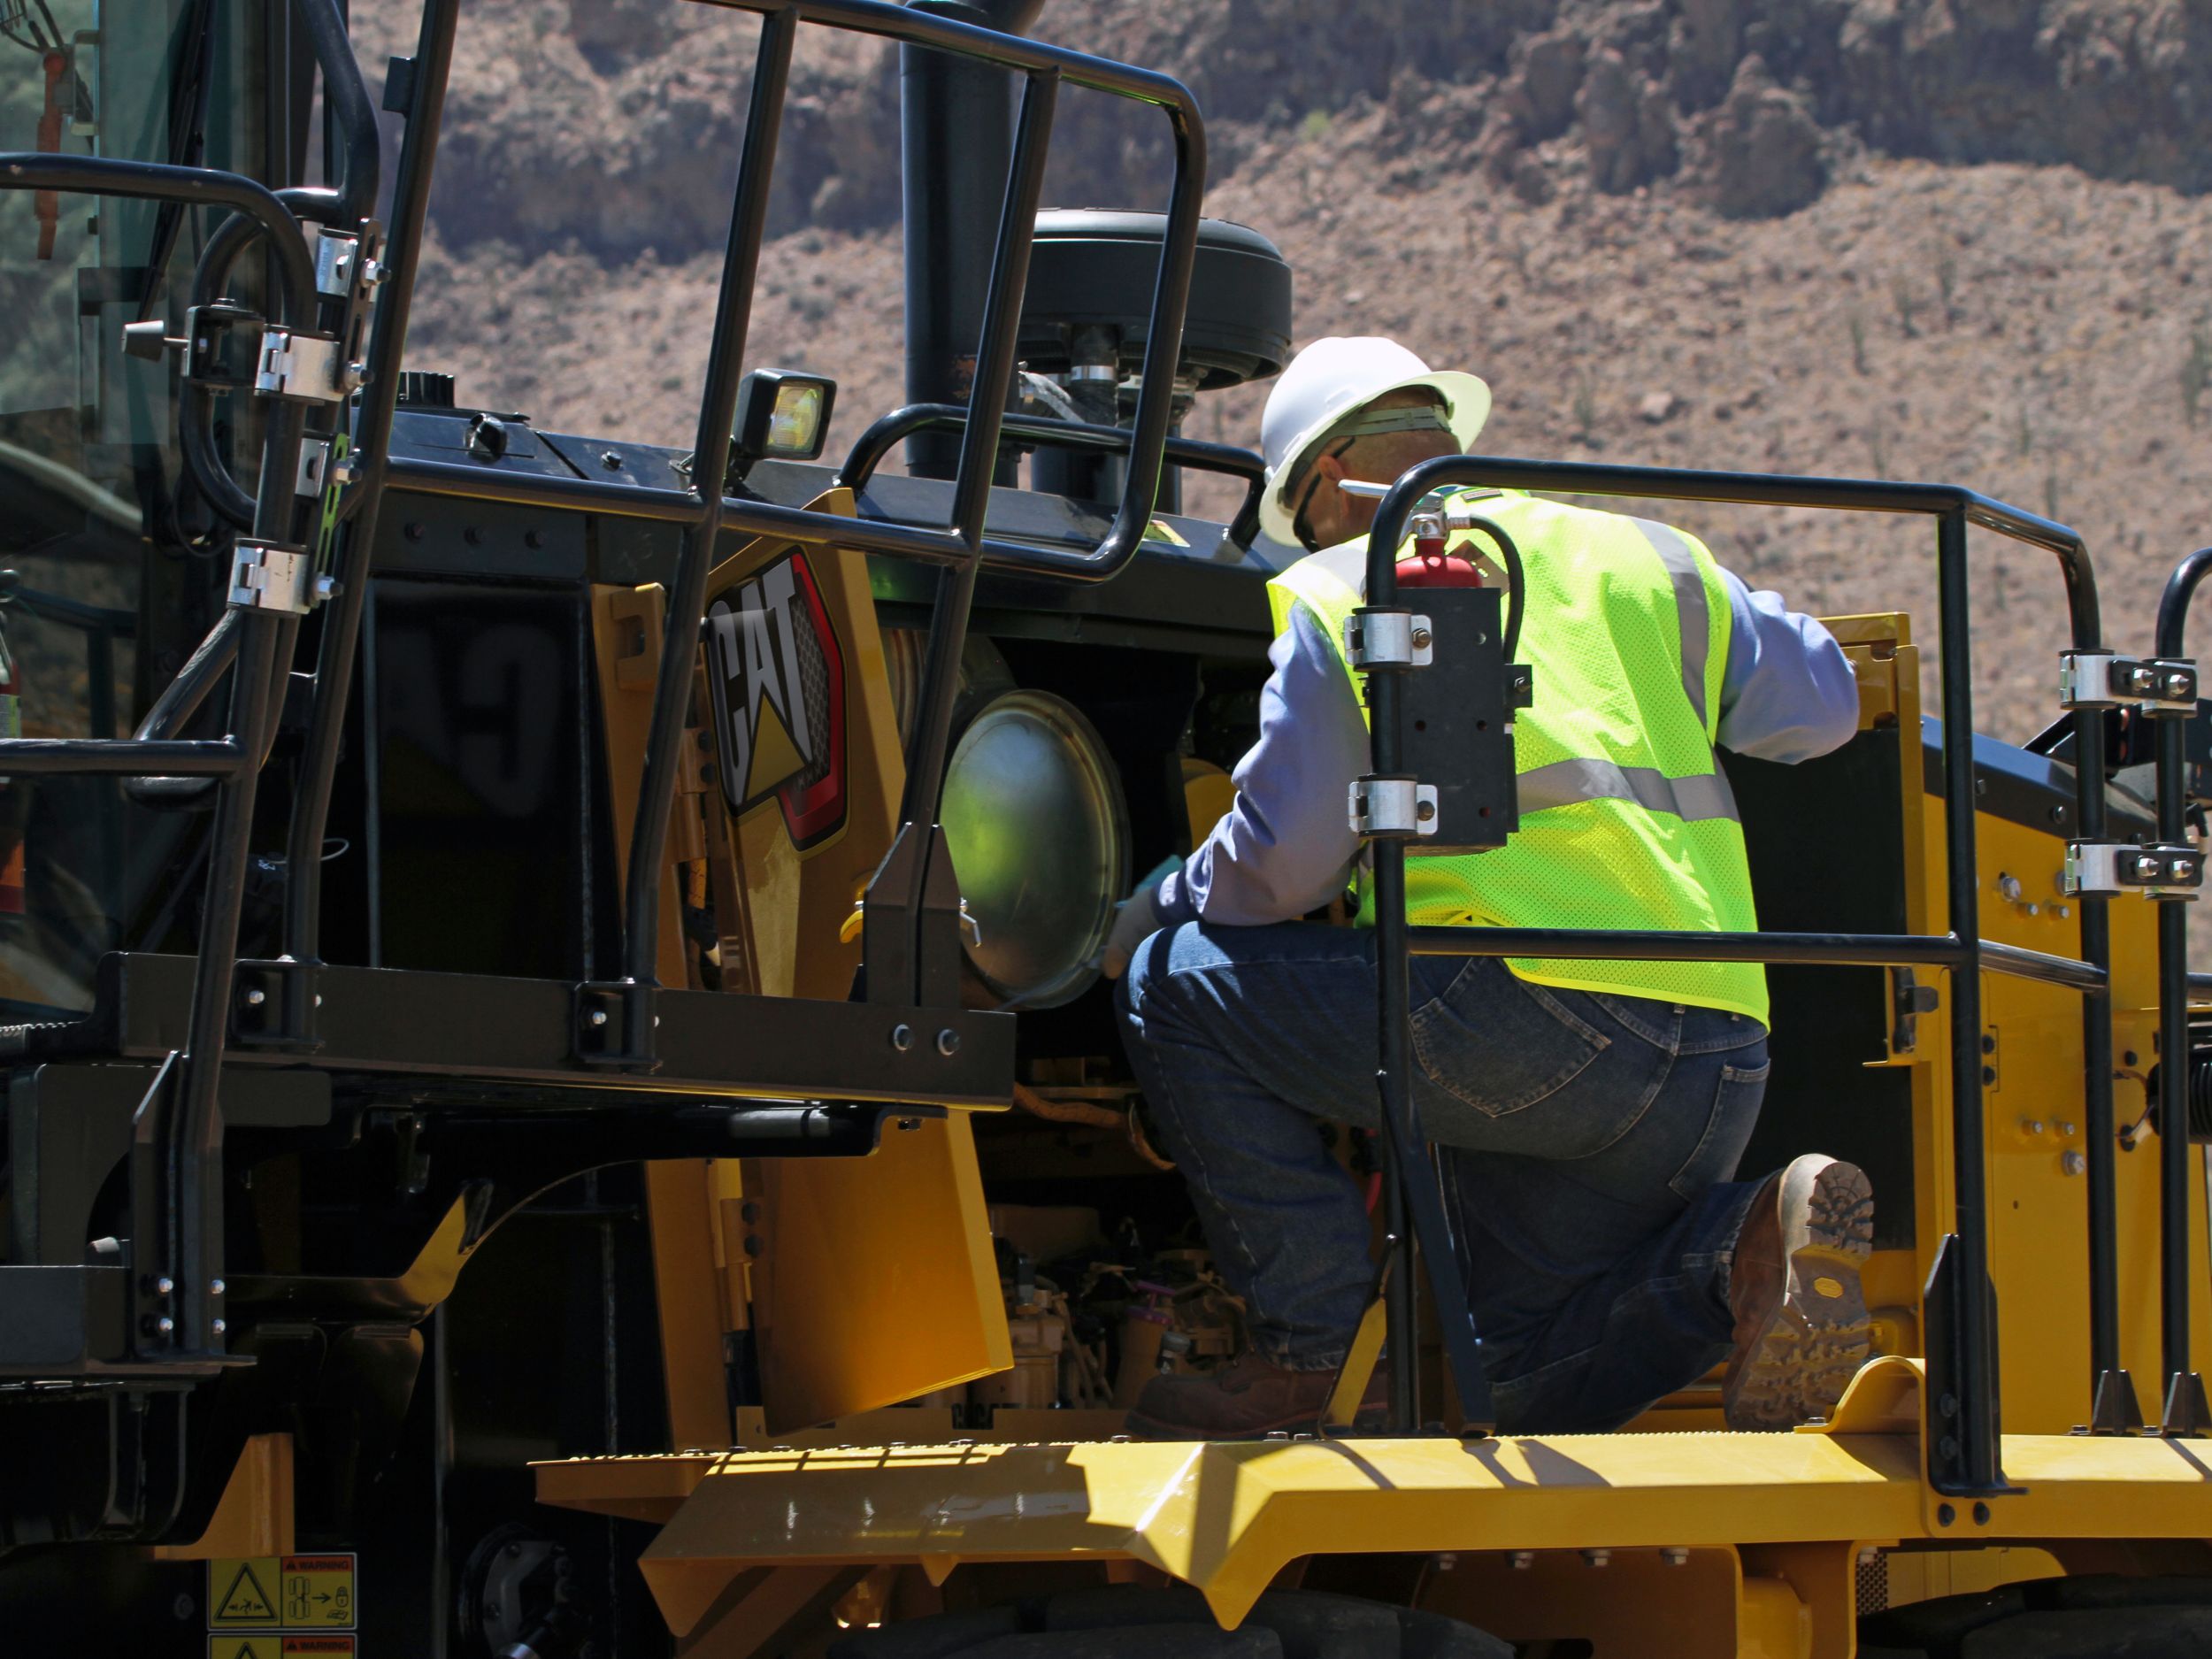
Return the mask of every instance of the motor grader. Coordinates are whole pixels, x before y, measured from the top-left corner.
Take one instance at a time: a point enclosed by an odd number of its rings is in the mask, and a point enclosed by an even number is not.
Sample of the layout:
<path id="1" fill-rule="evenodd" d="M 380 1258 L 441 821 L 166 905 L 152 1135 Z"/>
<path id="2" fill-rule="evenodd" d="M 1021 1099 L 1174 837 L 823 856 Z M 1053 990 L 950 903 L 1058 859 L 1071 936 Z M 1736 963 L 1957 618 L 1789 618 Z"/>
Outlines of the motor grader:
<path id="1" fill-rule="evenodd" d="M 2212 1059 L 2184 948 L 2208 742 L 2185 622 L 2207 553 L 2183 563 L 2139 652 L 2114 646 L 2081 536 L 1965 488 L 1454 457 L 1415 469 L 1381 503 L 1366 586 L 1373 765 L 1354 794 L 1377 886 L 1381 1133 L 1331 1139 L 1373 1192 L 1379 1294 L 1340 1398 L 1392 1352 L 1387 1424 L 1209 1446 L 1132 1440 L 1122 1414 L 1147 1378 L 1233 1357 L 1244 1335 L 1124 1063 L 1094 955 L 1133 875 L 1189 849 L 1226 807 L 1267 671 L 1265 579 L 1295 554 L 1256 536 L 1256 457 L 1181 434 L 1194 402 L 1281 366 L 1292 276 L 1264 235 L 1202 219 L 1203 121 L 1175 79 L 1028 39 L 1033 3 L 735 0 L 718 20 L 758 39 L 692 448 L 548 430 L 409 356 L 407 333 L 460 5 L 430 0 L 381 96 L 402 136 L 390 157 L 337 0 L 0 0 L 0 1649 L 109 1655 L 907 1656 L 2182 1655 L 2212 1643 L 2205 1167 Z M 1878 1349 L 1831 1417 L 1780 1434 L 1726 1432 L 1709 1379 L 1612 1435 L 1502 1436 L 1406 1075 L 1406 963 L 1412 953 L 1750 958 L 1770 964 L 1775 1074 L 1747 1168 L 1816 1148 L 1860 1162 L 1881 1196 L 1867 1286 Z M 1834 618 L 1862 696 L 1855 741 L 1793 769 L 1731 757 L 1763 931 L 1697 935 L 1409 928 L 1389 901 L 1409 857 L 1511 833 L 1517 588 L 1400 589 L 1401 542 L 1453 534 L 1438 492 L 1489 488 L 1664 501 L 1688 521 L 1757 504 L 1904 516 L 1937 564 L 1937 709 L 1923 714 L 1923 633 L 1901 613 Z M 834 382 L 748 356 L 748 327 L 795 37 L 818 27 L 880 36 L 902 55 L 909 397 L 825 464 Z M 1972 535 L 2048 554 L 2070 624 L 2048 731 L 2020 748 L 1972 733 Z M 1061 89 L 1116 96 L 1168 126 L 1174 172 L 1164 212 L 1040 212 Z M 1247 486 L 1228 524 L 1179 511 L 1191 472 Z"/>

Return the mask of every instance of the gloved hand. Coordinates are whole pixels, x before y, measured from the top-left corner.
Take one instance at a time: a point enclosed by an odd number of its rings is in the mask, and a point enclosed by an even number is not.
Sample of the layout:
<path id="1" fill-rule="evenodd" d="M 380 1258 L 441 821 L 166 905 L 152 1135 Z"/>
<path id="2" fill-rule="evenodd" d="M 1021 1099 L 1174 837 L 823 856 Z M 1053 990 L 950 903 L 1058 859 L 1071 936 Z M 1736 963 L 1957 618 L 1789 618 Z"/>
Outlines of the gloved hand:
<path id="1" fill-rule="evenodd" d="M 1102 953 L 1101 969 L 1108 979 L 1118 979 L 1125 973 L 1135 949 L 1161 926 L 1156 905 L 1157 883 L 1140 887 L 1121 904 Z"/>

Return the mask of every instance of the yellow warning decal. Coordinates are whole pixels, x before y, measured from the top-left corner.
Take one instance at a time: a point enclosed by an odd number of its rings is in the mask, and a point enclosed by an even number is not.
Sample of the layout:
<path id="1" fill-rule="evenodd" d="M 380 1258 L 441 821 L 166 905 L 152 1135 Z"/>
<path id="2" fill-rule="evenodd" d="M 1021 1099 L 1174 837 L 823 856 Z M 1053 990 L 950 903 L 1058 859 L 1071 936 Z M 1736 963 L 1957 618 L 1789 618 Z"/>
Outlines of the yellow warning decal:
<path id="1" fill-rule="evenodd" d="M 349 1553 L 214 1559 L 208 1563 L 209 1629 L 215 1631 L 247 1629 L 317 1630 L 351 1629 L 357 1622 L 356 1556 Z M 234 1655 L 224 1651 L 218 1659 L 237 1659 Z"/>
<path id="2" fill-rule="evenodd" d="M 282 1624 L 288 1627 L 351 1628 L 356 1622 L 355 1556 L 350 1554 L 289 1556 L 281 1557 Z"/>
<path id="3" fill-rule="evenodd" d="M 355 1638 L 350 1634 L 280 1634 L 237 1635 L 212 1632 L 208 1639 L 207 1659 L 291 1659 L 294 1655 L 351 1659 L 357 1653 Z"/>
<path id="4" fill-rule="evenodd" d="M 279 1557 L 210 1559 L 207 1568 L 209 1627 L 213 1630 L 280 1626 L 284 1622 L 278 1611 Z M 227 1652 L 221 1659 L 234 1659 Z"/>
<path id="5" fill-rule="evenodd" d="M 1143 539 L 1148 541 L 1158 541 L 1179 548 L 1188 548 L 1189 542 L 1163 519 L 1156 518 L 1150 521 Z"/>

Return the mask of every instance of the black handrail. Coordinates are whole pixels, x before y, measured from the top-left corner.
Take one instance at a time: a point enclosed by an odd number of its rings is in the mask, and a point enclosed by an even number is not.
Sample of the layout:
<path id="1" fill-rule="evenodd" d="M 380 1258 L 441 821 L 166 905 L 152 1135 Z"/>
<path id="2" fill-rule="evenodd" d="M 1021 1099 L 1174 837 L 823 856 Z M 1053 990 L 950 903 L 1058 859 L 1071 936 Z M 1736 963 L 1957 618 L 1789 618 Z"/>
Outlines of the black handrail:
<path id="1" fill-rule="evenodd" d="M 398 158 L 386 280 L 373 322 L 353 438 L 354 481 L 346 498 L 349 515 L 338 557 L 334 594 L 324 608 L 311 710 L 288 833 L 284 925 L 285 955 L 303 965 L 319 963 L 322 864 L 321 857 L 369 586 L 370 566 L 387 480 L 391 434 L 459 9 L 459 0 L 426 0 L 419 35 L 410 102 Z"/>
<path id="2" fill-rule="evenodd" d="M 278 714 L 277 676 L 291 657 L 299 624 L 296 615 L 254 607 L 241 623 L 227 735 L 219 741 L 0 739 L 0 775 L 207 776 L 219 780 L 185 1046 L 161 1075 L 137 1117 L 134 1135 L 150 1156 L 150 1187 L 142 1190 L 134 1162 L 134 1340 L 139 1350 L 181 1360 L 219 1356 L 223 1350 L 219 1281 L 223 1244 L 222 1123 L 218 1091 L 227 1040 L 258 773 Z M 315 277 L 300 223 L 272 192 L 242 176 L 210 170 L 125 160 L 11 152 L 0 155 L 0 189 L 42 189 L 231 208 L 262 224 L 277 262 L 280 314 L 296 326 L 313 320 Z M 306 414 L 301 403 L 275 402 L 266 420 L 253 530 L 265 542 L 291 546 L 303 508 L 294 488 Z"/>
<path id="3" fill-rule="evenodd" d="M 301 225 L 273 192 L 241 174 L 127 159 L 12 151 L 0 153 L 0 188 L 89 194 L 177 203 L 188 206 L 227 207 L 251 217 L 269 238 L 279 272 L 280 319 L 299 327 L 312 320 L 316 288 L 314 266 Z"/>
<path id="4" fill-rule="evenodd" d="M 295 0 L 294 13 L 303 26 L 322 75 L 325 104 L 338 138 L 335 187 L 296 187 L 277 192 L 278 197 L 301 219 L 332 225 L 350 234 L 374 212 L 380 188 L 381 146 L 377 111 L 348 35 L 347 21 L 336 0 Z"/>
<path id="5" fill-rule="evenodd" d="M 627 872 L 621 979 L 586 989 L 618 997 L 623 1015 L 618 1041 L 594 1056 L 611 1064 L 650 1066 L 658 940 L 658 887 L 707 572 L 722 527 L 759 535 L 787 535 L 934 562 L 945 566 L 926 657 L 900 832 L 920 838 L 902 893 L 876 895 L 886 910 L 918 916 L 961 656 L 978 569 L 999 561 L 1068 580 L 1104 580 L 1133 559 L 1149 528 L 1173 407 L 1174 377 L 1193 270 L 1204 180 L 1203 125 L 1191 93 L 1173 78 L 880 0 L 730 0 L 764 19 L 696 442 L 692 490 L 652 492 L 581 488 L 587 480 L 532 480 L 535 488 L 509 493 L 464 469 L 417 462 L 403 470 L 408 480 L 472 495 L 599 505 L 678 521 L 687 528 L 669 597 Z M 730 432 L 789 58 L 791 30 L 810 20 L 1021 70 L 1026 77 L 949 526 L 938 531 L 858 522 L 831 514 L 723 496 Z M 1003 418 L 1002 393 L 1015 365 L 1019 317 L 1056 92 L 1061 80 L 1159 107 L 1170 121 L 1176 162 L 1122 499 L 1107 535 L 1087 554 L 990 541 L 983 526 Z"/>
<path id="6" fill-rule="evenodd" d="M 2202 1435 L 2212 1428 L 2203 1381 L 2192 1363 L 2189 1279 L 2191 1275 L 2189 1082 L 2193 1065 L 2189 1031 L 2186 912 L 2183 902 L 2169 900 L 2159 904 L 2158 942 L 2160 1033 L 2159 1094 L 2161 1263 L 2161 1356 L 2165 1382 L 2161 1428 L 2170 1435 Z M 2188 797 L 2187 718 L 2170 715 L 2156 718 L 2157 833 L 2162 842 L 2177 845 L 2185 841 Z M 2157 609 L 2154 649 L 2160 658 L 2183 657 L 2187 616 L 2197 588 L 2212 568 L 2212 547 L 2189 554 L 2171 574 Z"/>
<path id="7" fill-rule="evenodd" d="M 859 435 L 837 473 L 837 483 L 861 491 L 893 448 L 918 432 L 964 429 L 968 411 L 964 406 L 938 403 L 909 404 L 877 419 Z M 1243 479 L 1248 483 L 1246 496 L 1225 533 L 1229 542 L 1248 549 L 1259 528 L 1259 504 L 1264 495 L 1266 468 L 1263 457 L 1244 449 L 1174 435 L 1166 440 L 1165 458 L 1175 465 Z M 1033 446 L 1092 452 L 1127 454 L 1134 436 L 1128 429 L 1047 418 L 1010 413 L 1002 418 L 1002 439 Z"/>
<path id="8" fill-rule="evenodd" d="M 2079 534 L 2052 520 L 1955 486 L 1448 456 L 1420 464 L 1399 478 L 1380 503 L 1368 541 L 1366 604 L 1385 609 L 1397 604 L 1396 553 L 1413 508 L 1433 490 L 1465 487 L 1918 514 L 1937 519 L 1949 933 L 1912 943 L 1913 936 L 1820 935 L 1815 949 L 1937 953 L 1949 971 L 1955 1231 L 1944 1240 L 1928 1290 L 1930 1394 L 1929 1479 L 1941 1491 L 1963 1496 L 2010 1491 L 2001 1466 L 1995 1316 L 1987 1266 L 1987 1172 L 1981 1048 L 1980 973 L 1985 968 L 2039 972 L 2038 953 L 1992 949 L 1979 937 L 1966 530 L 1970 522 L 2052 551 L 2064 572 L 2075 648 L 2096 650 L 2101 623 L 2093 565 Z M 1407 972 L 1415 935 L 1404 910 L 1404 842 L 1385 837 L 1373 842 L 1385 1120 L 1410 1129 L 1418 1124 L 1411 1096 Z M 2072 980 L 2085 998 L 2085 1080 L 2094 1160 L 2098 1094 L 2110 1115 L 2108 974 L 2101 905 L 2083 895 L 2083 972 Z M 2102 716 L 2085 710 L 2078 720 L 2077 794 L 2082 836 L 2102 833 Z M 1373 768 L 1381 776 L 1398 771 L 1402 719 L 1396 675 L 1369 676 Z M 1514 929 L 1512 955 L 1606 955 L 1609 948 L 1574 929 Z M 1807 936 L 1720 935 L 1716 959 L 1786 959 Z M 1458 954 L 1504 954 L 1502 941 L 1470 928 Z M 1645 934 L 1632 949 L 1613 948 L 1699 958 L 1695 945 L 1660 945 Z M 2115 1230 L 2100 1231 L 2093 1211 L 2092 1248 L 2111 1253 Z M 1450 941 L 1428 935 L 1423 954 L 1442 954 Z M 2093 1343 L 2099 1311 L 2093 1278 Z"/>

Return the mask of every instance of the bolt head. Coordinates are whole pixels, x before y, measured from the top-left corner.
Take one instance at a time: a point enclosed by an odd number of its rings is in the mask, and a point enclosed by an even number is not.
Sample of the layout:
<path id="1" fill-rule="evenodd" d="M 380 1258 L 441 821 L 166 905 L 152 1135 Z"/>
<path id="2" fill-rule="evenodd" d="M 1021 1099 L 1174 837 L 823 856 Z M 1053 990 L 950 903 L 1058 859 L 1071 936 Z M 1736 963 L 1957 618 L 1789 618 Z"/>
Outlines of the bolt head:
<path id="1" fill-rule="evenodd" d="M 2063 1173 L 2070 1177 L 2079 1176 L 2085 1172 L 2086 1162 L 2085 1155 L 2078 1150 L 2069 1150 L 2062 1155 L 2062 1163 Z"/>
<path id="2" fill-rule="evenodd" d="M 1417 649 L 1426 649 L 1432 644 L 1432 637 L 1431 631 L 1425 628 L 1417 628 L 1411 632 L 1411 644 Z"/>
<path id="3" fill-rule="evenodd" d="M 913 1033 L 910 1025 L 900 1024 L 894 1026 L 890 1033 L 891 1045 L 896 1052 L 904 1053 L 911 1049 L 913 1042 Z"/>
<path id="4" fill-rule="evenodd" d="M 156 1294 L 165 1297 L 173 1294 L 175 1287 L 174 1279 L 166 1276 L 157 1277 L 153 1284 Z"/>
<path id="5" fill-rule="evenodd" d="M 959 1033 L 950 1028 L 945 1028 L 939 1033 L 936 1039 L 936 1048 L 940 1055 L 949 1058 L 958 1052 L 961 1042 Z"/>
<path id="6" fill-rule="evenodd" d="M 1425 801 L 1418 803 L 1417 807 L 1417 818 L 1421 822 L 1428 822 L 1433 820 L 1437 814 L 1435 803 Z"/>
<path id="7" fill-rule="evenodd" d="M 227 1328 L 227 1321 L 219 1317 L 211 1321 L 211 1328 L 213 1333 L 219 1335 L 224 1334 Z"/>
<path id="8" fill-rule="evenodd" d="M 220 1296 L 226 1293 L 227 1287 L 226 1281 L 219 1277 L 211 1281 L 210 1290 L 212 1295 Z"/>
<path id="9" fill-rule="evenodd" d="M 1609 1563 L 1611 1551 L 1607 1548 L 1590 1548 L 1580 1551 L 1581 1555 L 1586 1564 L 1594 1568 L 1606 1567 Z"/>
<path id="10" fill-rule="evenodd" d="M 587 1014 L 587 1023 L 595 1027 L 603 1027 L 607 1025 L 609 1017 L 605 1010 L 595 1008 Z"/>
<path id="11" fill-rule="evenodd" d="M 173 1333 L 175 1326 L 174 1318 L 163 1315 L 155 1321 L 155 1327 L 157 1333 L 165 1336 Z"/>
<path id="12" fill-rule="evenodd" d="M 259 987 L 248 987 L 244 994 L 243 1000 L 248 1006 L 257 1007 L 264 1005 L 266 1001 L 266 993 Z"/>
<path id="13" fill-rule="evenodd" d="M 1663 1563 L 1671 1567 L 1686 1566 L 1688 1563 L 1690 1553 L 1686 1548 L 1678 1547 L 1662 1548 L 1661 1555 Z"/>
<path id="14" fill-rule="evenodd" d="M 1517 1550 L 1511 1552 L 1510 1564 L 1514 1571 L 1525 1571 L 1532 1568 L 1535 1558 L 1535 1552 L 1529 1550 Z"/>

